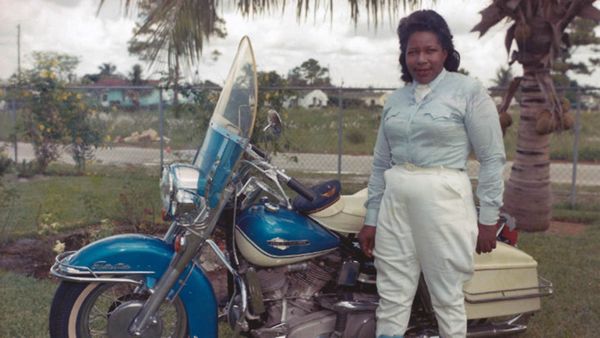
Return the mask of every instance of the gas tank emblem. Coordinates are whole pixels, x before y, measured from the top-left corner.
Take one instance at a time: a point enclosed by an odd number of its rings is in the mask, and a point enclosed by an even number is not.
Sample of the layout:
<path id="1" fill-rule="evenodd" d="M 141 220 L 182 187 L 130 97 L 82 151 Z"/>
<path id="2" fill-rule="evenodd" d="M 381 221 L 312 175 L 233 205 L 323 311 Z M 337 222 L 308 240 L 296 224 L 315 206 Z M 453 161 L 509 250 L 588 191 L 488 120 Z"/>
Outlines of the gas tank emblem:
<path id="1" fill-rule="evenodd" d="M 306 246 L 310 245 L 310 241 L 308 240 L 288 240 L 281 238 L 277 237 L 266 241 L 268 242 L 267 243 L 267 244 L 275 248 L 283 251 L 293 246 Z"/>

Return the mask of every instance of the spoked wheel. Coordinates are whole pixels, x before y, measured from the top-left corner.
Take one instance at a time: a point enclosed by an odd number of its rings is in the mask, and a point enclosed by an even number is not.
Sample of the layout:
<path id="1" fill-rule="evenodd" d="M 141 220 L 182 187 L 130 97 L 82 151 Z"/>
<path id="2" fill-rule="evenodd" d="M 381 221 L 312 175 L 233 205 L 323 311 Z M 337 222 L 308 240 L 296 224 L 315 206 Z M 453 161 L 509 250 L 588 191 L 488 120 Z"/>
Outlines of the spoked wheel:
<path id="1" fill-rule="evenodd" d="M 88 338 L 97 337 L 134 337 L 128 333 L 128 327 L 148 296 L 147 292 L 141 292 L 134 284 L 120 283 L 75 283 L 62 281 L 59 286 L 54 297 L 50 313 L 50 337 Z M 160 307 L 156 316 L 156 321 L 144 332 L 143 337 L 187 337 L 187 316 L 182 302 L 178 297 L 172 301 L 165 301 Z"/>

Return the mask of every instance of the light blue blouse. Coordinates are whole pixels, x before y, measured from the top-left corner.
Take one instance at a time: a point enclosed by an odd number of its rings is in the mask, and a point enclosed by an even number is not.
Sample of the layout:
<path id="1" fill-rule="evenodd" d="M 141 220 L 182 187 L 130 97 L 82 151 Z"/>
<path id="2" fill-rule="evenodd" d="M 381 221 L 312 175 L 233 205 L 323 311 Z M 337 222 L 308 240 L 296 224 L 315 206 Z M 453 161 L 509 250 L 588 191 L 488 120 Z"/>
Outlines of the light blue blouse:
<path id="1" fill-rule="evenodd" d="M 506 161 L 503 140 L 497 111 L 494 103 L 487 91 L 478 81 L 458 73 L 444 70 L 429 84 L 431 90 L 420 102 L 416 101 L 414 93 L 416 85 L 415 81 L 397 90 L 389 97 L 384 107 L 374 151 L 372 170 L 368 186 L 368 198 L 365 204 L 366 210 L 365 225 L 376 226 L 379 209 L 385 186 L 383 175 L 385 171 L 395 165 L 410 163 L 420 167 L 442 167 L 465 170 L 469 155 L 473 150 L 480 163 L 479 179 L 476 194 L 480 202 L 479 223 L 489 225 L 496 224 L 502 201 L 504 185 L 502 173 Z"/>

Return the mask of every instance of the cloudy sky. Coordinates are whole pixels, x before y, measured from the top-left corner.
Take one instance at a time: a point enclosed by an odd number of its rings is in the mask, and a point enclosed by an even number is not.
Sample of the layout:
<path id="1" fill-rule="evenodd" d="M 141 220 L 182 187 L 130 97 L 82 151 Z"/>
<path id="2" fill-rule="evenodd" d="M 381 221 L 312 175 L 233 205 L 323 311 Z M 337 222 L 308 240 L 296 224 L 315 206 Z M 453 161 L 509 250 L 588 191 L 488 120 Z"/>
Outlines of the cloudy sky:
<path id="1" fill-rule="evenodd" d="M 228 36 L 224 39 L 211 39 L 200 62 L 186 71 L 190 77 L 197 73 L 195 78 L 223 83 L 239 39 L 248 34 L 253 44 L 259 70 L 268 71 L 274 70 L 283 75 L 309 58 L 314 58 L 329 69 L 333 83 L 348 86 L 398 87 L 401 83 L 397 59 L 398 49 L 395 27 L 398 19 L 407 13 L 401 11 L 392 22 L 387 19 L 376 28 L 369 24 L 365 15 L 355 27 L 351 21 L 344 1 L 335 1 L 334 16 L 330 19 L 323 11 L 300 22 L 295 18 L 294 9 L 289 0 L 287 13 L 244 18 L 231 7 L 225 6 L 221 13 L 227 24 Z M 79 56 L 78 75 L 97 72 L 100 64 L 109 62 L 117 65 L 117 71 L 127 76 L 133 64 L 142 62 L 127 53 L 127 41 L 131 38 L 135 19 L 133 15 L 125 16 L 120 7 L 121 0 L 109 0 L 100 13 L 96 15 L 99 0 L 0 0 L 0 79 L 6 79 L 17 70 L 17 24 L 21 25 L 21 58 L 23 68 L 30 66 L 32 51 L 54 51 Z M 488 86 L 497 69 L 507 63 L 508 57 L 503 45 L 505 24 L 492 28 L 482 39 L 469 31 L 480 18 L 479 13 L 491 0 L 448 0 L 432 5 L 426 1 L 423 7 L 436 9 L 446 18 L 455 38 L 455 44 L 462 56 L 462 66 Z M 583 83 L 600 86 L 600 76 L 578 79 Z M 157 67 L 150 69 L 145 67 L 145 76 L 156 76 Z M 210 54 L 214 49 L 223 54 L 216 61 L 211 59 Z M 579 58 L 589 57 L 589 51 L 580 51 Z M 513 74 L 522 71 L 513 64 Z"/>

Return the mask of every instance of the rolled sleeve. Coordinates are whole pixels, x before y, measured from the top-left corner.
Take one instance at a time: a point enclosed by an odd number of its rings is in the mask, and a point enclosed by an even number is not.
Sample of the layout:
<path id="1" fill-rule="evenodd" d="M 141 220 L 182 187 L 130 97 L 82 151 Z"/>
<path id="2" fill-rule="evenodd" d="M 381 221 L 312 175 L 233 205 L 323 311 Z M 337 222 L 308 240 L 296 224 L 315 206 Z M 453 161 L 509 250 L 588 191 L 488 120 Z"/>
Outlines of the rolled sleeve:
<path id="1" fill-rule="evenodd" d="M 480 165 L 478 184 L 476 194 L 480 203 L 479 223 L 487 225 L 496 224 L 502 203 L 504 187 L 503 171 L 506 160 L 504 145 L 497 111 L 494 103 L 483 86 L 478 85 L 473 91 L 465 118 L 465 124 L 469 140 Z"/>

